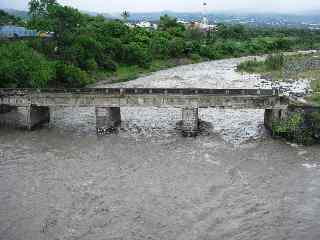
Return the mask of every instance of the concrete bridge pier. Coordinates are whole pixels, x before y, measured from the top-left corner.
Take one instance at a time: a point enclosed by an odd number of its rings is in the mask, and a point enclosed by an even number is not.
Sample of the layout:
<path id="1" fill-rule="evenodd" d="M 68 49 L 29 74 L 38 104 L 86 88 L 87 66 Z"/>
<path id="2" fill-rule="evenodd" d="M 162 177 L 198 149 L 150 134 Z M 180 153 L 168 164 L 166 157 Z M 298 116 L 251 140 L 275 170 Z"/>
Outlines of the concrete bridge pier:
<path id="1" fill-rule="evenodd" d="M 182 111 L 182 131 L 183 135 L 188 136 L 196 136 L 199 130 L 199 129 L 198 108 L 193 108 L 189 107 L 191 108 L 183 108 Z"/>
<path id="2" fill-rule="evenodd" d="M 267 109 L 265 110 L 264 119 L 264 124 L 265 126 L 268 130 L 272 130 L 272 127 L 273 123 L 278 121 L 287 119 L 288 115 L 288 110 L 286 109 Z"/>
<path id="3" fill-rule="evenodd" d="M 96 126 L 97 134 L 99 135 L 108 133 L 114 131 L 116 127 L 120 125 L 121 121 L 121 116 L 120 107 L 96 107 Z"/>
<path id="4" fill-rule="evenodd" d="M 35 106 L 33 105 L 21 107 L 16 107 L 1 105 L 0 110 L 0 124 L 6 126 L 17 128 L 24 128 L 30 130 L 31 130 L 40 125 L 44 123 L 48 123 L 50 120 L 50 112 L 49 107 L 39 106 Z"/>

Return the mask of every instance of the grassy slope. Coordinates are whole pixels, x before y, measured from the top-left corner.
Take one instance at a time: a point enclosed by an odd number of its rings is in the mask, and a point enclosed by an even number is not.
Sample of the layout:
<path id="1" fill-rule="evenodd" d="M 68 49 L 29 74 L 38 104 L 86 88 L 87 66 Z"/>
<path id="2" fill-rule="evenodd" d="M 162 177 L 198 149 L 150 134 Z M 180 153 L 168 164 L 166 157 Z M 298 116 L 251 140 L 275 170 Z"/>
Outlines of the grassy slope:
<path id="1" fill-rule="evenodd" d="M 161 70 L 171 68 L 176 66 L 197 63 L 202 61 L 205 59 L 197 60 L 193 60 L 186 58 L 182 58 L 178 59 L 156 60 L 154 60 L 149 68 L 145 69 L 135 65 L 120 65 L 118 66 L 116 71 L 112 73 L 112 72 L 101 71 L 95 74 L 94 78 L 97 80 L 97 84 L 100 81 L 105 81 L 111 83 L 115 83 L 124 82 L 136 79 L 137 78 L 144 75 Z"/>
<path id="2" fill-rule="evenodd" d="M 239 72 L 257 73 L 265 76 L 276 81 L 284 81 L 287 79 L 311 79 L 311 86 L 313 91 L 312 95 L 306 98 L 309 102 L 320 106 L 320 69 L 301 71 L 294 72 L 284 77 L 282 66 L 275 70 L 268 67 L 266 61 L 255 61 L 257 60 L 251 61 L 246 61 L 240 64 L 237 68 Z M 315 58 L 320 59 L 320 54 L 297 54 L 295 55 L 285 56 L 285 61 L 301 61 L 306 60 L 311 58 Z"/>

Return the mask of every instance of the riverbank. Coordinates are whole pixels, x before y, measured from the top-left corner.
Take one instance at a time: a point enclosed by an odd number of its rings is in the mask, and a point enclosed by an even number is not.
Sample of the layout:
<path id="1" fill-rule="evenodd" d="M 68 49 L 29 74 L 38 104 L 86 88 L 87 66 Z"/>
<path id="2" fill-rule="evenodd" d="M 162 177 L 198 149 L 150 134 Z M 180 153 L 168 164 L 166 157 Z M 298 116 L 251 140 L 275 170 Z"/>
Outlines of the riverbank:
<path id="1" fill-rule="evenodd" d="M 291 99 L 289 107 L 284 115 L 283 119 L 279 119 L 270 123 L 269 128 L 272 132 L 273 136 L 277 137 L 281 137 L 294 142 L 307 145 L 320 142 L 319 131 L 320 133 L 320 103 L 319 99 L 320 85 L 319 71 L 320 67 L 320 56 L 318 52 L 313 52 L 308 54 L 296 54 L 286 55 L 281 53 L 270 55 L 266 58 L 262 60 L 247 60 L 238 64 L 237 71 L 244 73 L 252 73 L 261 74 L 264 78 L 276 83 L 279 87 L 280 91 L 284 89 L 284 84 L 289 85 L 293 83 L 299 83 L 306 82 L 310 85 L 302 92 L 297 92 L 287 91 L 286 94 Z"/>
<path id="2" fill-rule="evenodd" d="M 180 67 L 191 65 L 199 66 L 197 64 L 201 63 L 212 62 L 218 62 L 222 61 L 222 64 L 229 61 L 234 61 L 238 64 L 248 61 L 256 59 L 262 61 L 269 55 L 265 54 L 250 56 L 246 56 L 235 58 L 231 57 L 213 61 L 205 58 L 181 58 L 175 59 L 159 60 L 153 61 L 150 68 L 147 69 L 136 66 L 127 66 L 123 65 L 119 67 L 115 73 L 98 73 L 95 77 L 97 82 L 94 84 L 88 86 L 90 87 L 94 87 L 107 85 L 112 84 L 120 84 L 124 86 L 129 82 L 140 79 L 150 76 L 157 72 L 162 72 L 167 70 L 174 74 L 174 71 L 170 71 L 170 69 L 174 69 Z M 298 53 L 302 55 L 306 55 L 318 52 L 315 50 L 307 50 L 305 51 L 283 52 L 283 54 L 287 56 L 294 55 Z M 262 72 L 257 72 L 254 75 L 251 71 L 251 74 L 247 73 L 242 73 L 242 78 L 248 77 L 249 80 L 253 80 L 253 78 L 257 78 L 261 75 L 263 75 Z M 303 82 L 305 83 L 300 82 L 303 88 L 308 88 L 310 87 L 309 83 Z M 232 71 L 237 68 L 232 67 Z M 169 74 L 168 76 L 169 80 L 170 78 Z M 240 79 L 239 75 L 237 78 Z"/>
<path id="3" fill-rule="evenodd" d="M 263 59 L 251 59 L 241 62 L 237 67 L 237 71 L 244 73 L 258 74 L 271 81 L 279 85 L 281 90 L 283 90 L 290 84 L 299 82 L 300 84 L 305 86 L 308 85 L 306 91 L 299 93 L 290 93 L 289 96 L 297 98 L 306 104 L 310 105 L 319 106 L 320 102 L 317 101 L 320 90 L 319 68 L 320 56 L 319 52 L 315 51 L 311 51 L 307 52 L 298 52 L 290 54 L 280 53 L 269 56 Z"/>
<path id="4" fill-rule="evenodd" d="M 137 79 L 140 77 L 146 76 L 158 71 L 168 69 L 179 66 L 199 63 L 200 62 L 209 61 L 201 57 L 196 59 L 188 58 L 183 58 L 160 60 L 153 60 L 149 68 L 144 68 L 134 65 L 130 66 L 126 65 L 122 65 L 118 66 L 115 72 L 98 72 L 93 76 L 96 80 L 97 84 L 106 84 L 126 82 Z"/>

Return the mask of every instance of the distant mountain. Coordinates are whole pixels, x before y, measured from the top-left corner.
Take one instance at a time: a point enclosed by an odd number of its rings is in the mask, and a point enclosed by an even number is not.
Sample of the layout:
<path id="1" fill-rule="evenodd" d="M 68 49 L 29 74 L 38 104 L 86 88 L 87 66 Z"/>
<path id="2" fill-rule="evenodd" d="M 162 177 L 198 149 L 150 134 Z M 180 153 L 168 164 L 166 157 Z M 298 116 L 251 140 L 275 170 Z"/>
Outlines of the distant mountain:
<path id="1" fill-rule="evenodd" d="M 240 24 L 243 24 L 255 26 L 288 27 L 314 28 L 319 25 L 320 30 L 320 10 L 304 11 L 298 12 L 294 14 L 269 13 L 253 12 L 242 10 L 237 12 L 233 11 L 227 11 L 211 12 L 206 15 L 210 23 Z M 154 22 L 159 21 L 160 17 L 166 14 L 170 16 L 178 18 L 180 20 L 189 21 L 200 21 L 203 17 L 203 13 L 199 12 L 176 12 L 166 10 L 168 11 L 154 12 L 134 12 L 130 13 L 129 22 L 147 21 Z M 101 15 L 108 19 L 121 19 L 121 13 L 101 13 L 90 11 L 82 11 L 82 12 L 92 16 Z M 12 15 L 19 17 L 23 19 L 28 19 L 28 11 L 23 11 L 11 9 L 5 9 L 5 11 Z"/>
<path id="2" fill-rule="evenodd" d="M 18 17 L 24 20 L 29 18 L 28 12 L 26 11 L 11 9 L 3 9 L 3 10 L 11 15 L 16 16 L 14 17 Z"/>
<path id="3" fill-rule="evenodd" d="M 315 25 L 320 24 L 320 11 L 304 12 L 293 14 L 266 13 L 250 13 L 242 12 L 238 13 L 225 11 L 223 12 L 211 12 L 206 15 L 210 23 L 240 24 L 243 24 L 257 26 L 285 27 L 303 27 L 301 28 L 309 27 Z M 178 18 L 180 20 L 189 21 L 200 21 L 203 17 L 203 13 L 199 12 L 194 12 L 190 13 L 186 12 L 180 12 L 162 11 L 164 12 L 142 13 L 131 13 L 129 20 L 134 22 L 143 20 L 150 21 L 158 21 L 160 17 L 165 14 Z"/>
<path id="4" fill-rule="evenodd" d="M 0 9 L 0 26 L 10 25 L 14 25 L 23 26 L 24 24 L 24 22 L 20 19 L 22 18 L 19 18 L 10 14 L 5 11 Z"/>
<path id="5" fill-rule="evenodd" d="M 113 15 L 108 13 L 101 13 L 89 11 L 80 11 L 83 13 L 87 14 L 91 16 L 96 16 L 101 15 L 108 19 L 112 19 L 117 17 Z M 120 14 L 119 15 L 120 17 Z"/>

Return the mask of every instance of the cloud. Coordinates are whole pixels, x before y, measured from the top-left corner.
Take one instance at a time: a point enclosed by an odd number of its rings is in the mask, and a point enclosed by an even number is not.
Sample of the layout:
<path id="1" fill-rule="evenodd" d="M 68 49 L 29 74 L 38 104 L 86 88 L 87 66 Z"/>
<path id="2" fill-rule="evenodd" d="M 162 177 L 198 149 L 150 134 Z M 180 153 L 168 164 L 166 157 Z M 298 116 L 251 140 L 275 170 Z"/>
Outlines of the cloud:
<path id="1" fill-rule="evenodd" d="M 69 5 L 84 10 L 102 12 L 119 12 L 124 10 L 133 11 L 159 11 L 163 10 L 182 11 L 202 11 L 203 7 L 203 2 L 207 2 L 207 7 L 209 11 L 218 10 L 246 10 L 262 12 L 292 12 L 296 11 L 320 9 L 320 1 L 316 0 L 240 0 L 163 0 L 154 0 L 156 1 L 148 0 L 58 0 L 60 4 Z M 27 9 L 28 0 L 0 0 L 0 8 Z"/>

